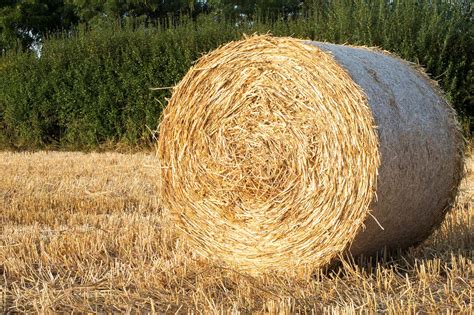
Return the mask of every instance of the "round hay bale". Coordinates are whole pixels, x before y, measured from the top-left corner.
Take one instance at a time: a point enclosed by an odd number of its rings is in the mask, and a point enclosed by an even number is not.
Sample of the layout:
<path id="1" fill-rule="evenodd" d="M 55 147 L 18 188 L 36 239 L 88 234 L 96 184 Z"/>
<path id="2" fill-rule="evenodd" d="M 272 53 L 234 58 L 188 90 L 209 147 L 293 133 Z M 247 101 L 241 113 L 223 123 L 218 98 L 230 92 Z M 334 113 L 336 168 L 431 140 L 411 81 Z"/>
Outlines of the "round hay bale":
<path id="1" fill-rule="evenodd" d="M 335 45 L 267 36 L 255 36 L 225 45 L 200 58 L 176 87 L 162 118 L 158 147 L 162 183 L 160 191 L 164 207 L 172 213 L 178 228 L 196 252 L 237 269 L 256 274 L 273 271 L 309 271 L 327 264 L 339 254 L 348 251 L 355 255 L 372 253 L 385 247 L 404 248 L 423 240 L 442 220 L 453 199 L 459 182 L 462 165 L 462 137 L 457 127 L 454 112 L 427 77 L 402 60 L 382 52 L 365 48 Z"/>

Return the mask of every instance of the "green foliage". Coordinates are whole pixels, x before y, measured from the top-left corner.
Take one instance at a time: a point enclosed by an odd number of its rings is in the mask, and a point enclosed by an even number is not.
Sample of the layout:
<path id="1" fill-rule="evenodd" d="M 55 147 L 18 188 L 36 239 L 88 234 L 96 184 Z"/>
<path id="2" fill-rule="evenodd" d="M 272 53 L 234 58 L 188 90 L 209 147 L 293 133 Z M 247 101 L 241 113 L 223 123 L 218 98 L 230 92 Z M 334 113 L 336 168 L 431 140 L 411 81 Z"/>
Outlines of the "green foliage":
<path id="1" fill-rule="evenodd" d="M 298 13 L 303 1 L 297 0 L 241 0 L 237 1 L 225 0 L 211 0 L 207 2 L 213 10 L 217 11 L 225 16 L 233 18 L 252 18 L 257 13 L 273 17 L 280 16 L 286 17 Z"/>
<path id="2" fill-rule="evenodd" d="M 19 46 L 23 48 L 31 48 L 36 43 L 41 40 L 42 36 L 50 32 L 68 29 L 78 21 L 72 6 L 65 4 L 63 0 L 3 0 L 0 4 L 0 54 L 9 49 Z"/>
<path id="3" fill-rule="evenodd" d="M 121 20 L 132 17 L 141 17 L 145 20 L 155 20 L 175 15 L 179 15 L 199 13 L 206 8 L 205 1 L 193 0 L 154 1 L 144 0 L 66 0 L 66 2 L 73 6 L 82 23 L 90 23 L 98 19 L 105 17 Z"/>
<path id="4" fill-rule="evenodd" d="M 51 38 L 45 42 L 40 58 L 31 53 L 18 53 L 5 57 L 0 78 L 0 103 L 3 140 L 8 140 L 8 145 L 19 148 L 33 148 L 53 145 L 62 147 L 86 149 L 96 147 L 105 142 L 123 142 L 130 145 L 147 143 L 151 138 L 150 129 L 156 128 L 165 98 L 170 96 L 170 90 L 149 90 L 154 87 L 170 87 L 177 83 L 200 53 L 214 48 L 222 42 L 235 38 L 237 34 L 229 27 L 217 27 L 200 21 L 198 30 L 191 21 L 186 21 L 176 28 L 133 29 L 108 26 L 86 31 L 80 30 L 73 37 L 64 35 Z"/>
<path id="5" fill-rule="evenodd" d="M 392 2 L 377 0 L 340 0 L 328 1 L 318 0 L 306 3 L 304 10 L 292 17 L 276 18 L 268 14 L 256 15 L 251 22 L 246 19 L 228 20 L 219 15 L 202 15 L 195 19 L 181 18 L 146 27 L 132 19 L 124 24 L 108 21 L 51 36 L 45 40 L 40 58 L 35 53 L 10 50 L 8 54 L 0 59 L 0 147 L 31 148 L 54 147 L 72 149 L 94 149 L 106 143 L 124 143 L 129 146 L 150 144 L 162 109 L 171 90 L 149 90 L 153 87 L 169 87 L 177 83 L 199 56 L 230 40 L 241 38 L 242 34 L 273 32 L 276 36 L 285 35 L 325 41 L 381 47 L 424 66 L 433 77 L 438 80 L 463 119 L 466 131 L 472 130 L 474 103 L 473 95 L 474 71 L 474 34 L 472 5 L 464 0 L 455 2 L 419 0 L 396 0 Z"/>
<path id="6" fill-rule="evenodd" d="M 13 48 L 31 49 L 40 44 L 45 36 L 58 31 L 69 30 L 76 26 L 79 22 L 88 25 L 100 24 L 103 20 L 124 22 L 128 19 L 140 18 L 139 20 L 148 23 L 172 16 L 177 19 L 179 15 L 185 14 L 194 16 L 208 9 L 205 1 L 191 0 L 158 1 L 138 0 L 1 0 L 0 5 L 0 53 Z"/>

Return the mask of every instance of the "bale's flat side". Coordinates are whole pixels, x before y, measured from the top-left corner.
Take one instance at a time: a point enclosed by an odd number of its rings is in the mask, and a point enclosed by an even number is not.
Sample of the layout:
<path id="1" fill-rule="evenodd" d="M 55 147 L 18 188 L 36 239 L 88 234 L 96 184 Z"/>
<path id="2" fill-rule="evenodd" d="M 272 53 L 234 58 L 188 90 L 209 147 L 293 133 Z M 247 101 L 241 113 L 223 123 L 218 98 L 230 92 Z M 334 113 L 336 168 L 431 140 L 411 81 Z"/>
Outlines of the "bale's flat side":
<path id="1" fill-rule="evenodd" d="M 334 56 L 337 62 L 347 70 L 352 78 L 366 93 L 378 130 L 381 158 L 377 188 L 377 200 L 372 203 L 372 215 L 365 220 L 366 229 L 358 234 L 350 249 L 353 255 L 374 253 L 384 247 L 393 248 L 403 248 L 418 243 L 426 238 L 435 227 L 439 225 L 452 202 L 460 180 L 463 161 L 462 152 L 462 137 L 457 127 L 454 112 L 438 90 L 426 76 L 401 59 L 377 51 L 354 47 L 312 42 L 315 45 Z"/>
<path id="2" fill-rule="evenodd" d="M 325 265 L 344 250 L 354 238 L 365 219 L 374 196 L 379 159 L 378 140 L 373 116 L 362 91 L 332 57 L 316 47 L 306 45 L 297 39 L 257 36 L 227 44 L 200 58 L 176 87 L 163 115 L 157 152 L 160 160 L 160 194 L 164 208 L 169 210 L 183 239 L 190 244 L 195 252 L 218 263 L 255 274 L 277 271 L 288 271 L 303 275 Z"/>

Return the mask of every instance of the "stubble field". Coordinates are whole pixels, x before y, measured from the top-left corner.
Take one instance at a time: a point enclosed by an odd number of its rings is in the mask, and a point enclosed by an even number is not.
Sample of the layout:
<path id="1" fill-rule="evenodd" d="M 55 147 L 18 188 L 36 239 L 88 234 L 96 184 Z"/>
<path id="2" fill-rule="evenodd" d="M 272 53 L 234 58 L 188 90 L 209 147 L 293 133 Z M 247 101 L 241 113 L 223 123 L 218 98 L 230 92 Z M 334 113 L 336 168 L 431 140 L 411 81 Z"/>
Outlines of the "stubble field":
<path id="1" fill-rule="evenodd" d="M 153 154 L 85 153 L 56 152 L 14 153 L 2 152 L 0 156 L 0 312 L 117 312 L 202 313 L 334 313 L 387 312 L 392 314 L 425 312 L 432 313 L 472 313 L 473 264 L 474 164 L 472 159 L 468 160 L 467 172 L 455 207 L 447 216 L 443 225 L 423 244 L 404 253 L 374 261 L 343 262 L 341 267 L 330 271 L 318 271 L 312 279 L 299 280 L 284 274 L 253 277 L 214 265 L 196 256 L 191 249 L 176 238 L 176 231 L 161 208 L 157 188 L 156 161 Z"/>

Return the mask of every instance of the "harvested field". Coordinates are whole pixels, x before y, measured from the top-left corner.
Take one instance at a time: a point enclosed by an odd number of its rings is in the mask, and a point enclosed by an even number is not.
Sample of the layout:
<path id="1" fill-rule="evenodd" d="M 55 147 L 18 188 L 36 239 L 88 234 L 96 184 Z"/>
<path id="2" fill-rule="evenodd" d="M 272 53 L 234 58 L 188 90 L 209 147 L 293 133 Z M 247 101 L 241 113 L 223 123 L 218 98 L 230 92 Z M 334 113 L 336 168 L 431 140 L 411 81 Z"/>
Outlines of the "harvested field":
<path id="1" fill-rule="evenodd" d="M 384 257 L 379 261 L 344 262 L 342 266 L 331 271 L 321 271 L 310 279 L 302 280 L 283 274 L 254 277 L 218 267 L 197 257 L 193 251 L 175 237 L 175 231 L 161 211 L 157 191 L 156 159 L 151 155 L 143 154 L 93 153 L 89 154 L 64 152 L 0 153 L 0 312 L 30 311 L 39 312 L 75 311 L 82 312 L 114 312 L 137 311 L 160 312 L 271 312 L 337 313 L 342 312 L 377 311 L 397 314 L 401 312 L 472 313 L 473 253 L 474 165 L 472 157 L 468 161 L 468 172 L 463 182 L 456 206 L 447 216 L 442 226 L 423 244 L 402 254 Z"/>

